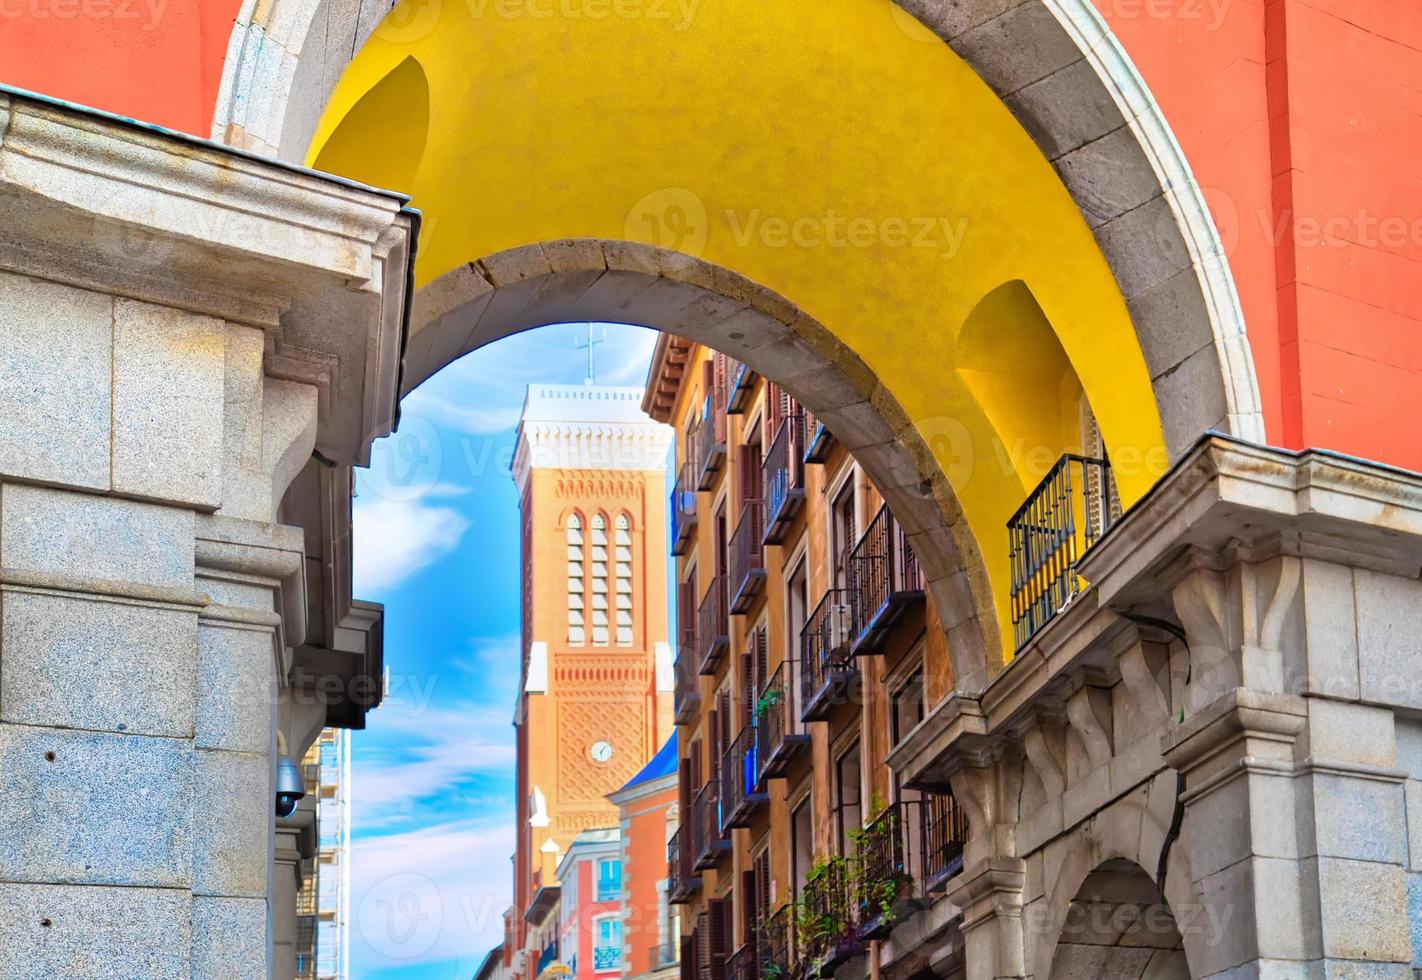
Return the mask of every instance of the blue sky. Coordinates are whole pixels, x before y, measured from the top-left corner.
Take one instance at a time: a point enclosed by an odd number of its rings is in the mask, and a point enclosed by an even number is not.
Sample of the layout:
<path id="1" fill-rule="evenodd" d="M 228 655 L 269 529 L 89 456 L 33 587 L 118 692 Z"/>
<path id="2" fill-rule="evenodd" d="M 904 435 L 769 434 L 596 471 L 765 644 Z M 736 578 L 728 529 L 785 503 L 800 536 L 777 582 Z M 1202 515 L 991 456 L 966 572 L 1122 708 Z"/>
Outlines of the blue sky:
<path id="1" fill-rule="evenodd" d="M 387 699 L 353 740 L 352 979 L 357 980 L 469 980 L 486 950 L 499 941 L 511 886 L 514 754 L 511 721 L 519 669 L 518 506 L 510 468 L 517 421 L 528 383 L 581 383 L 587 374 L 586 324 L 564 324 L 526 332 L 475 352 L 442 371 L 405 400 L 399 433 L 375 445 L 370 471 L 358 473 L 354 510 L 355 594 L 385 604 L 385 656 L 391 679 Z M 656 333 L 632 326 L 598 325 L 598 384 L 643 384 Z"/>

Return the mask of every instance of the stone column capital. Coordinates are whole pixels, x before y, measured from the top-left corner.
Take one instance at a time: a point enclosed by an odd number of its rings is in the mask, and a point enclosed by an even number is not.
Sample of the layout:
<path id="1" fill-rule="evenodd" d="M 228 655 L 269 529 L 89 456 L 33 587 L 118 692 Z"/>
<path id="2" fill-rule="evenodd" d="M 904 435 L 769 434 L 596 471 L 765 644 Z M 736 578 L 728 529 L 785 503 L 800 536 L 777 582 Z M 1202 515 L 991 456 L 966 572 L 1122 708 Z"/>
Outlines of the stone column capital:
<path id="1" fill-rule="evenodd" d="M 1237 688 L 1225 693 L 1162 736 L 1162 753 L 1169 765 L 1185 774 L 1194 783 L 1201 775 L 1210 776 L 1234 769 L 1245 759 L 1292 767 L 1293 745 L 1307 722 L 1307 703 L 1299 696 Z"/>

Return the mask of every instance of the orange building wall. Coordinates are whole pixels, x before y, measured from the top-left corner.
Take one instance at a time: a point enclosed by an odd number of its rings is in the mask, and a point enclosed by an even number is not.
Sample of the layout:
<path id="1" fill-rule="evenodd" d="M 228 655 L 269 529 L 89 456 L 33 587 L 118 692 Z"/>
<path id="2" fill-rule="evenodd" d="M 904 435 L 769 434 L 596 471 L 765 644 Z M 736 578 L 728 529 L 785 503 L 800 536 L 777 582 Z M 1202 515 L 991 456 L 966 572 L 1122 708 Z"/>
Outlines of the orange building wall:
<path id="1" fill-rule="evenodd" d="M 668 810 L 677 803 L 677 789 L 674 785 L 627 801 L 621 807 L 624 848 L 623 882 L 627 897 L 627 913 L 624 923 L 624 942 L 629 946 L 627 975 L 634 976 L 652 970 L 651 950 L 662 942 L 660 930 L 663 919 L 659 886 L 667 877 Z"/>

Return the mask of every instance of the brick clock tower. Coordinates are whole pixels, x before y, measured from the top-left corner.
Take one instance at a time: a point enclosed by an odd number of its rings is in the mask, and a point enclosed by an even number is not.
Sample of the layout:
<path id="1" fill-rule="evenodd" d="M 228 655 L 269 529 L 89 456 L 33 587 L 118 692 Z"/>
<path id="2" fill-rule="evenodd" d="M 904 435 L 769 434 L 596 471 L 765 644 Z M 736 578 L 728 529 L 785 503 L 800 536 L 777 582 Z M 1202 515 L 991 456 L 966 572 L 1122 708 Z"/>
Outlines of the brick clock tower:
<path id="1" fill-rule="evenodd" d="M 522 511 L 522 682 L 514 719 L 517 742 L 518 831 L 514 861 L 513 949 L 527 949 L 525 914 L 541 887 L 553 886 L 557 861 L 580 830 L 618 827 L 619 809 L 605 798 L 635 775 L 672 733 L 672 654 L 669 646 L 666 582 L 666 459 L 672 431 L 641 412 L 641 388 L 586 385 L 530 385 L 520 423 L 513 468 Z"/>

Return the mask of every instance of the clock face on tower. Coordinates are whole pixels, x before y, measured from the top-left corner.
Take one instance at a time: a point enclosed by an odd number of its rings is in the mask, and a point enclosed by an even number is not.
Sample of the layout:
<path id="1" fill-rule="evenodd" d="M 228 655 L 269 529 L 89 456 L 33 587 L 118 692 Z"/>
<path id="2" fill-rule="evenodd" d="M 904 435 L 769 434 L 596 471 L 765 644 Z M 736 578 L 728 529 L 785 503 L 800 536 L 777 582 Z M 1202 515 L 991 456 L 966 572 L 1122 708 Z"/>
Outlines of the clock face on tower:
<path id="1" fill-rule="evenodd" d="M 589 755 L 592 760 L 597 763 L 606 763 L 612 758 L 613 752 L 613 748 L 611 744 L 604 740 L 598 740 L 591 745 L 589 749 Z"/>

